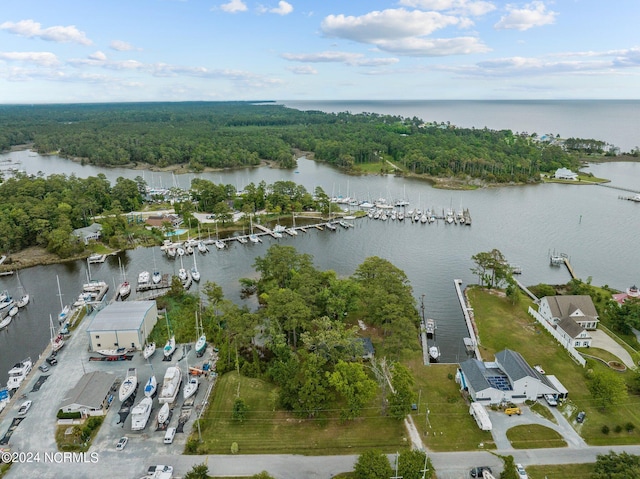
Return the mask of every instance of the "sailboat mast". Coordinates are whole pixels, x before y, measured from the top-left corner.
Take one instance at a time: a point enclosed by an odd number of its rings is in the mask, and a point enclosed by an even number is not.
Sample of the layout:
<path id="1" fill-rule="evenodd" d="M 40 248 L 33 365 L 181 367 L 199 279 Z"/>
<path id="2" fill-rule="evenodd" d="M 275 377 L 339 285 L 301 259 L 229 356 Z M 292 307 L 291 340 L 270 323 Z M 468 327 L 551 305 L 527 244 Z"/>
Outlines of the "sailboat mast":
<path id="1" fill-rule="evenodd" d="M 58 290 L 58 294 L 60 302 L 61 309 L 64 309 L 64 303 L 63 305 L 62 295 L 60 287 L 59 278 L 57 274 L 56 277 Z"/>

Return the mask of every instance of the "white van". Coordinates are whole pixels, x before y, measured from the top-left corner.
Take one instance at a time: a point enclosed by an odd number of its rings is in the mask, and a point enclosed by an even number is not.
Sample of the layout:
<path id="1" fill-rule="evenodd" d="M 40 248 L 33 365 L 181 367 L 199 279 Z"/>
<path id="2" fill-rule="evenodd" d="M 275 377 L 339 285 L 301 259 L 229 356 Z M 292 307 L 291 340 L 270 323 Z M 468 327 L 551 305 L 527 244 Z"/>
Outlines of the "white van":
<path id="1" fill-rule="evenodd" d="M 176 428 L 174 427 L 168 427 L 166 431 L 164 438 L 164 443 L 166 444 L 170 444 L 173 442 L 175 434 L 176 434 Z"/>

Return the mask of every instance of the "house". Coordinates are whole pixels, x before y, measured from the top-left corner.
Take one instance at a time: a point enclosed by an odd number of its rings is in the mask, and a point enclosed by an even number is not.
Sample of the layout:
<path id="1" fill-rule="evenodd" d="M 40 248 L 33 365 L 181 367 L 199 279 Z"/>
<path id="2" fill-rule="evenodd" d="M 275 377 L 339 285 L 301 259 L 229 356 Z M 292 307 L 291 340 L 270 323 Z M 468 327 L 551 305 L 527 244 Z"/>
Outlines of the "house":
<path id="1" fill-rule="evenodd" d="M 172 214 L 163 214 L 161 215 L 152 215 L 146 218 L 145 223 L 147 226 L 162 229 L 166 222 L 170 224 L 172 228 L 176 228 L 180 226 L 183 222 L 182 218 L 178 215 Z"/>
<path id="2" fill-rule="evenodd" d="M 105 307 L 95 315 L 86 330 L 89 337 L 90 346 L 92 351 L 122 348 L 142 350 L 147 338 L 157 321 L 158 314 L 156 300 L 136 301 L 114 302 Z"/>
<path id="3" fill-rule="evenodd" d="M 558 395 L 558 391 L 548 379 L 529 365 L 520 354 L 508 349 L 496 353 L 494 362 L 485 362 L 472 358 L 461 363 L 456 378 L 462 388 L 468 392 L 471 399 L 482 404 L 523 403 L 528 400 L 534 401 L 545 394 Z"/>
<path id="4" fill-rule="evenodd" d="M 83 241 L 85 245 L 88 245 L 89 241 L 98 241 L 101 237 L 102 225 L 98 223 L 94 223 L 89 226 L 73 230 L 72 234 L 76 237 Z"/>
<path id="5" fill-rule="evenodd" d="M 634 285 L 626 289 L 626 292 L 622 293 L 612 294 L 613 298 L 617 303 L 621 305 L 628 300 L 640 298 L 640 289 L 635 285 Z"/>
<path id="6" fill-rule="evenodd" d="M 556 331 L 559 333 L 560 339 L 564 344 L 571 344 L 574 348 L 581 347 L 590 347 L 591 345 L 592 339 L 587 330 L 571 318 L 565 317 L 556 324 Z"/>
<path id="7" fill-rule="evenodd" d="M 597 311 L 590 296 L 586 295 L 566 295 L 564 296 L 546 296 L 539 300 L 538 312 L 546 321 L 555 326 L 564 318 L 570 318 L 576 322 L 586 330 L 596 330 L 599 320 Z"/>
<path id="8" fill-rule="evenodd" d="M 576 181 L 578 178 L 578 174 L 573 172 L 570 170 L 566 168 L 560 168 L 558 169 L 557 169 L 554 175 L 555 180 L 556 179 L 569 180 Z"/>
<path id="9" fill-rule="evenodd" d="M 113 397 L 110 392 L 116 378 L 115 374 L 99 371 L 95 371 L 83 375 L 74 388 L 69 391 L 59 407 L 65 413 L 75 413 L 79 412 L 83 417 L 100 415 L 104 415 Z"/>
<path id="10" fill-rule="evenodd" d="M 373 359 L 375 352 L 373 344 L 370 338 L 366 337 L 358 338 L 361 343 L 363 352 L 362 359 L 369 360 Z"/>

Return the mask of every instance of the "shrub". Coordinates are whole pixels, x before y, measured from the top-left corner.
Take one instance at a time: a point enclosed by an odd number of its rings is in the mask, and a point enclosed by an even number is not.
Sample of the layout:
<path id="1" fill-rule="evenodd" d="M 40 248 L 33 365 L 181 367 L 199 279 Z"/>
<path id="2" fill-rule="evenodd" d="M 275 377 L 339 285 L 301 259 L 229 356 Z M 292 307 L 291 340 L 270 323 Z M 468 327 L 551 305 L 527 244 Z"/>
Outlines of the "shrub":
<path id="1" fill-rule="evenodd" d="M 80 419 L 81 417 L 81 413 L 79 412 L 64 412 L 60 409 L 57 414 L 57 418 L 60 419 Z"/>
<path id="2" fill-rule="evenodd" d="M 616 425 L 614 428 L 614 432 L 619 433 L 622 431 L 622 426 L 620 425 Z"/>
<path id="3" fill-rule="evenodd" d="M 629 433 L 630 433 L 635 429 L 635 425 L 633 423 L 629 422 L 625 424 L 625 430 Z"/>
<path id="4" fill-rule="evenodd" d="M 233 442 L 231 446 L 231 453 L 233 454 L 237 454 L 239 450 L 239 447 L 237 442 Z"/>
<path id="5" fill-rule="evenodd" d="M 610 430 L 609 426 L 605 425 L 603 425 L 601 429 L 602 433 L 606 435 L 607 434 L 611 431 Z"/>

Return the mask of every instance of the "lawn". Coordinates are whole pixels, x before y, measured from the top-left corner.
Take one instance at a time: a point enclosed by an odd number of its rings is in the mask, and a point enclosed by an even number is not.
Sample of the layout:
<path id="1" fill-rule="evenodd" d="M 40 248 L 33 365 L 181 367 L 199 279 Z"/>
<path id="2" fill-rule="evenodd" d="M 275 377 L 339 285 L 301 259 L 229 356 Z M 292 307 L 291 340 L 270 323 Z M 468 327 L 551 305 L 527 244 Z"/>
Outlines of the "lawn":
<path id="1" fill-rule="evenodd" d="M 587 463 L 585 464 L 567 464 L 561 465 L 527 466 L 526 469 L 529 479 L 553 479 L 557 478 L 568 479 L 582 479 L 589 478 L 594 471 L 595 463 Z"/>
<path id="2" fill-rule="evenodd" d="M 567 445 L 565 441 L 559 433 L 554 430 L 538 424 L 527 424 L 512 427 L 507 432 L 507 436 L 512 446 L 516 449 L 529 449 L 555 447 L 566 447 Z"/>
<path id="3" fill-rule="evenodd" d="M 210 406 L 203 415 L 201 422 L 201 431 L 203 443 L 198 446 L 197 454 L 229 454 L 232 442 L 237 442 L 240 454 L 271 453 L 304 454 L 313 455 L 358 454 L 371 448 L 394 452 L 408 446 L 409 442 L 402 422 L 380 415 L 379 398 L 363 412 L 362 417 L 354 421 L 342 422 L 339 418 L 339 411 L 326 411 L 321 418 L 303 419 L 276 408 L 277 387 L 260 379 L 248 378 L 232 372 L 220 377 L 214 389 Z M 245 421 L 241 424 L 231 419 L 232 407 L 237 395 L 245 401 L 249 408 Z"/>
<path id="4" fill-rule="evenodd" d="M 572 423 L 587 443 L 594 445 L 633 444 L 640 444 L 640 397 L 631 393 L 623 403 L 609 407 L 603 411 L 597 408 L 588 389 L 587 376 L 590 370 L 596 371 L 608 368 L 597 360 L 587 360 L 587 367 L 583 368 L 571 360 L 567 352 L 526 313 L 527 309 L 531 302 L 523 298 L 519 304 L 513 306 L 510 301 L 494 291 L 490 292 L 479 288 L 470 288 L 468 292 L 480 338 L 480 350 L 484 360 L 493 360 L 495 353 L 506 348 L 519 352 L 530 365 L 540 364 L 548 374 L 554 374 L 569 391 L 569 399 L 560 408 L 564 415 L 571 419 Z M 574 421 L 576 415 L 579 410 L 587 411 L 587 419 L 581 426 Z M 621 373 L 628 384 L 632 383 L 636 373 L 629 371 Z M 636 426 L 631 432 L 626 432 L 624 427 L 628 422 Z M 605 425 L 610 428 L 609 434 L 604 434 L 601 429 Z M 616 434 L 616 426 L 620 426 L 624 429 Z"/>

